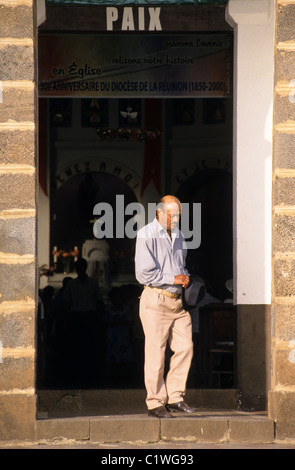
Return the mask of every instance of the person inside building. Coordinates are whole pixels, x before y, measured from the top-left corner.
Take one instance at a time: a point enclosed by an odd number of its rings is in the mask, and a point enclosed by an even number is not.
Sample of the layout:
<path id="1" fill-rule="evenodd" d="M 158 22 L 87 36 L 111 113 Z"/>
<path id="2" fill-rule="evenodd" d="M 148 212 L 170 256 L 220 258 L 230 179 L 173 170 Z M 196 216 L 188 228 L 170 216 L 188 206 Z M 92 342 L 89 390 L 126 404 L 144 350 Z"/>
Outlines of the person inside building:
<path id="1" fill-rule="evenodd" d="M 102 365 L 105 350 L 101 351 L 105 335 L 102 329 L 102 322 L 103 302 L 97 280 L 90 278 L 87 274 L 87 261 L 80 257 L 75 264 L 75 269 L 78 277 L 68 282 L 64 290 L 63 297 L 66 305 L 67 315 L 67 331 L 68 351 L 70 380 L 75 382 L 75 386 L 94 385 L 98 378 L 100 369 Z"/>
<path id="2" fill-rule="evenodd" d="M 108 383 L 115 383 L 124 384 L 129 383 L 131 375 L 131 369 L 133 358 L 133 353 L 131 337 L 132 327 L 132 313 L 128 305 L 124 300 L 122 289 L 122 287 L 112 287 L 109 293 L 109 301 L 104 310 L 104 316 L 106 324 L 106 375 Z"/>
<path id="3" fill-rule="evenodd" d="M 157 207 L 156 216 L 154 220 L 138 231 L 136 241 L 135 264 L 135 272 L 138 282 L 145 286 L 140 301 L 140 316 L 145 336 L 145 360 L 144 369 L 145 385 L 147 393 L 146 402 L 149 415 L 161 418 L 172 418 L 172 412 L 194 413 L 197 409 L 187 405 L 184 400 L 187 378 L 193 354 L 192 330 L 191 317 L 188 311 L 184 310 L 181 297 L 181 289 L 188 287 L 190 278 L 185 266 L 186 252 L 184 238 L 178 226 L 181 209 L 181 204 L 176 197 L 168 195 L 163 197 Z M 173 353 L 170 362 L 170 368 L 164 378 L 165 360 L 165 354 L 167 343 Z"/>
<path id="4" fill-rule="evenodd" d="M 53 325 L 53 333 L 52 368 L 51 373 L 52 381 L 57 380 L 60 384 L 63 380 L 66 372 L 67 366 L 65 362 L 67 342 L 64 340 L 67 336 L 68 332 L 66 328 L 66 306 L 64 298 L 64 293 L 66 286 L 72 279 L 70 276 L 63 277 L 62 286 L 58 291 L 53 299 L 51 307 L 51 314 Z"/>

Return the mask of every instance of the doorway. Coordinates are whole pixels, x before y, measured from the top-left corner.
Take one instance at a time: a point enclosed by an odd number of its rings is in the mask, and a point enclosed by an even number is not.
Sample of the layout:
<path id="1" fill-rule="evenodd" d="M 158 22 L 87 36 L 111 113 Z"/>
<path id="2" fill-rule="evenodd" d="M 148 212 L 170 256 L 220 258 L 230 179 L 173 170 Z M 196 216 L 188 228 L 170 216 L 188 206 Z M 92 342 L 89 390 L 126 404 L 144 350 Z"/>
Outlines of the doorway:
<path id="1" fill-rule="evenodd" d="M 74 32 L 69 27 L 66 34 L 56 33 L 54 10 L 40 37 L 45 41 L 39 52 L 40 92 L 40 179 L 41 185 L 39 209 L 39 265 L 45 266 L 40 275 L 40 300 L 45 290 L 46 297 L 43 302 L 43 317 L 39 314 L 38 388 L 143 388 L 143 335 L 138 316 L 138 299 L 141 289 L 134 276 L 134 241 L 124 237 L 96 240 L 93 231 L 93 206 L 102 201 L 115 210 L 117 196 L 124 196 L 124 204 L 140 202 L 146 210 L 149 203 L 157 203 L 163 194 L 174 194 L 189 205 L 202 202 L 202 244 L 188 255 L 189 269 L 206 280 L 212 299 L 221 306 L 228 300 L 230 309 L 232 293 L 225 282 L 232 280 L 232 119 L 231 74 L 232 37 L 230 32 L 195 34 L 196 28 L 192 26 L 192 34 L 136 35 L 137 41 L 129 34 L 92 34 L 82 16 Z M 107 358 L 107 344 L 100 349 L 99 367 L 90 380 L 74 382 L 65 378 L 66 364 L 56 373 L 62 354 L 55 344 L 56 324 L 44 321 L 44 304 L 61 290 L 65 278 L 76 277 L 74 262 L 80 255 L 87 258 L 89 275 L 97 280 L 106 310 L 110 304 L 112 296 L 123 301 L 133 315 L 126 326 L 131 353 L 123 365 L 116 357 L 111 366 Z M 191 388 L 214 386 L 218 388 L 235 386 L 232 364 L 226 372 L 227 381 L 220 373 L 222 358 L 215 354 L 213 362 L 211 351 L 216 349 L 216 339 L 207 337 L 202 344 L 199 340 L 203 314 L 200 310 L 196 316 L 194 335 L 197 361 L 193 365 L 188 383 Z M 107 337 L 108 326 L 105 317 L 99 327 L 102 332 L 101 345 Z M 88 68 L 94 58 L 99 67 Z M 219 378 L 212 383 L 212 373 Z M 154 139 L 147 139 L 152 131 Z M 204 27 L 198 19 L 202 32 Z"/>
<path id="2" fill-rule="evenodd" d="M 43 301 L 43 318 L 39 320 L 38 389 L 84 388 L 105 389 L 143 389 L 143 358 L 144 338 L 138 314 L 138 302 L 142 287 L 137 282 L 134 275 L 134 239 L 116 237 L 100 240 L 96 239 L 93 232 L 94 222 L 93 209 L 96 203 L 104 202 L 114 209 L 114 227 L 116 232 L 116 198 L 123 195 L 125 207 L 132 202 L 144 202 L 138 182 L 144 179 L 145 143 L 135 140 L 101 139 L 96 122 L 90 126 L 83 126 L 84 99 L 72 98 L 70 103 L 71 119 L 61 117 L 65 106 L 60 107 L 60 100 L 46 99 L 46 136 L 49 150 L 48 167 L 49 189 L 48 194 L 49 205 L 40 210 L 40 223 L 48 217 L 50 221 L 47 243 L 41 241 L 39 250 L 46 250 L 50 267 L 41 279 L 47 283 L 40 288 L 40 296 Z M 231 143 L 232 123 L 231 100 L 214 100 L 215 115 L 208 119 L 208 108 L 214 106 L 210 99 L 176 99 L 149 100 L 149 110 L 161 110 L 160 121 L 162 125 L 157 144 L 160 150 L 160 180 L 163 193 L 158 193 L 154 180 L 150 179 L 145 189 L 145 201 L 156 203 L 163 194 L 174 193 L 184 204 L 202 203 L 202 238 L 200 247 L 188 251 L 187 265 L 192 274 L 197 274 L 205 280 L 211 296 L 210 303 L 219 303 L 217 310 L 224 316 L 224 301 L 231 301 L 231 293 L 225 283 L 232 278 L 232 204 Z M 88 264 L 88 274 L 97 280 L 102 295 L 104 307 L 100 321 L 95 325 L 99 330 L 98 341 L 101 346 L 95 368 L 85 379 L 77 379 L 76 364 L 69 354 L 69 345 L 64 340 L 68 331 L 49 305 L 61 290 L 65 279 L 76 277 L 74 261 L 81 256 L 86 257 Z M 209 361 L 209 338 L 201 342 L 203 324 L 198 311 L 194 329 L 195 358 L 188 381 L 189 388 L 224 388 L 233 388 L 235 384 L 232 361 L 214 383 L 208 379 L 218 370 L 221 357 L 217 357 L 217 366 Z M 118 99 L 103 99 L 102 108 L 110 110 L 109 121 L 118 129 L 120 110 L 125 109 L 126 103 Z M 146 102 L 145 98 L 128 101 L 137 112 L 143 130 Z M 124 305 L 125 325 L 118 328 L 112 323 L 113 310 Z M 233 326 L 230 322 L 224 335 L 233 336 Z M 59 118 L 52 120 L 53 110 Z M 229 302 L 227 312 L 233 307 Z"/>

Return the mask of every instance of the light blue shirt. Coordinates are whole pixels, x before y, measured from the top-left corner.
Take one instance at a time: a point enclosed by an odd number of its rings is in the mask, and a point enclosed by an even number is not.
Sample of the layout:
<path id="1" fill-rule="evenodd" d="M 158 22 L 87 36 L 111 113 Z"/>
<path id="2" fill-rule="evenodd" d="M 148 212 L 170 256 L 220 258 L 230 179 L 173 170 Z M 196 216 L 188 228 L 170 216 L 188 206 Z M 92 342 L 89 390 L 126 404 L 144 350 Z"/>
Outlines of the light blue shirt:
<path id="1" fill-rule="evenodd" d="M 139 230 L 137 234 L 135 256 L 135 274 L 137 279 L 140 284 L 156 287 L 167 290 L 173 293 L 181 293 L 181 285 L 174 285 L 174 276 L 181 274 L 188 275 L 185 265 L 187 250 L 185 244 L 185 240 L 182 233 L 177 227 L 172 230 L 171 234 L 171 238 L 156 218 L 151 222 Z"/>

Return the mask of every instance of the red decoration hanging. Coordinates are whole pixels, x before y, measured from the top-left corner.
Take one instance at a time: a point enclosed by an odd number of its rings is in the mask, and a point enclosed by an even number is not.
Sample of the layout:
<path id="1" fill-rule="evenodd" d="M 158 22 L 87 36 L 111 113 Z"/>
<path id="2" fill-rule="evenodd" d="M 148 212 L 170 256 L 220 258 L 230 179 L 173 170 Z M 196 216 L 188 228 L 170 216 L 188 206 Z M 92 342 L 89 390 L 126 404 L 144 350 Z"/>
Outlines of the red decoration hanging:
<path id="1" fill-rule="evenodd" d="M 141 196 L 150 182 L 153 181 L 159 194 L 161 194 L 161 139 L 145 140 L 144 165 L 141 190 Z M 161 129 L 162 119 L 162 104 L 161 99 L 145 99 L 145 127 L 150 128 Z"/>

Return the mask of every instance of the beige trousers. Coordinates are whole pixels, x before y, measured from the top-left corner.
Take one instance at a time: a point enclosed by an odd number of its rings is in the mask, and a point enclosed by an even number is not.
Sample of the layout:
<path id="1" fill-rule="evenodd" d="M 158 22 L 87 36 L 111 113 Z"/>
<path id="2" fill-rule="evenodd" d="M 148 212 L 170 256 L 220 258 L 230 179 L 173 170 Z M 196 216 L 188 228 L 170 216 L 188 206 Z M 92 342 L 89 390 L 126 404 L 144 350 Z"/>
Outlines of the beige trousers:
<path id="1" fill-rule="evenodd" d="M 175 299 L 156 292 L 151 289 L 144 289 L 140 301 L 140 318 L 142 323 L 145 336 L 145 358 L 144 373 L 147 396 L 146 400 L 147 408 L 151 409 L 167 403 L 176 403 L 183 400 L 185 394 L 187 377 L 190 367 L 193 354 L 193 350 L 191 317 L 189 313 L 183 309 L 181 298 Z M 167 342 L 168 342 L 173 353 L 170 362 L 170 368 L 164 380 L 165 354 Z"/>

